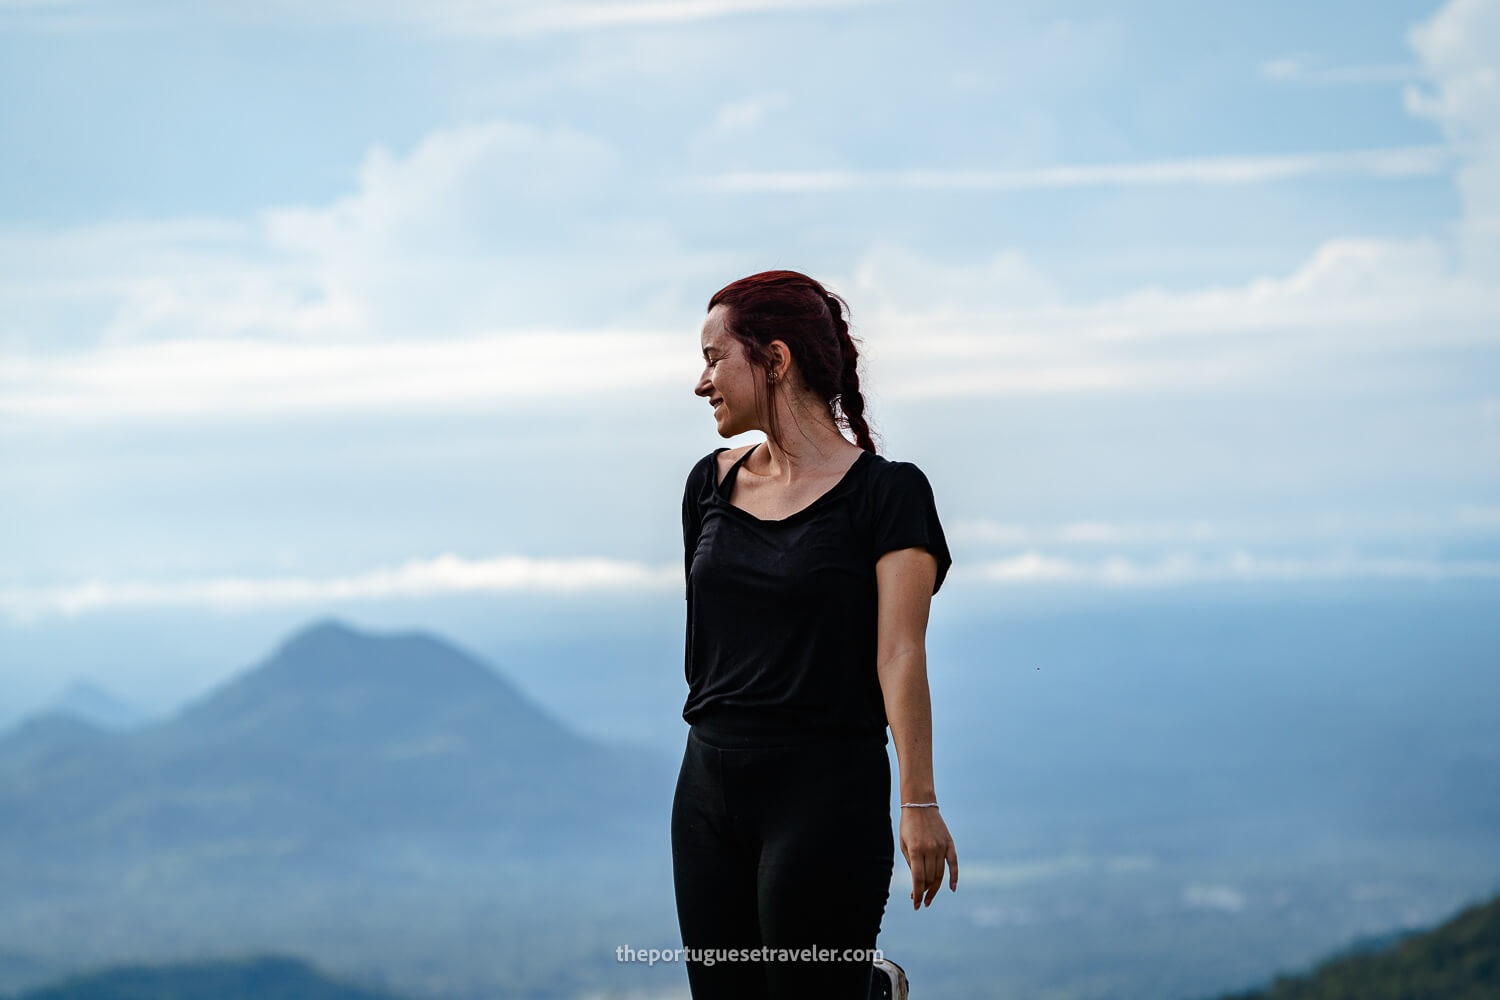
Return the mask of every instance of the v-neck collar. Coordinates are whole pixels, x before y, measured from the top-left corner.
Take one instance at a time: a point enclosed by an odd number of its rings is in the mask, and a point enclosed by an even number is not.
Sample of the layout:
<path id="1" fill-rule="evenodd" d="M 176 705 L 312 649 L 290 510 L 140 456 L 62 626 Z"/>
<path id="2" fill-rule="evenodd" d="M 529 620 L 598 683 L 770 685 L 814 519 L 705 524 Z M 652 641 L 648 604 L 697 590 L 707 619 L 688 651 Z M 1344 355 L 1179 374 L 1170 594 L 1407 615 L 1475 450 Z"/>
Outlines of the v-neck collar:
<path id="1" fill-rule="evenodd" d="M 732 503 L 730 497 L 741 466 L 762 442 L 757 442 L 735 462 L 715 488 L 715 495 L 722 503 L 742 516 L 756 523 L 772 525 L 788 523 L 812 510 L 840 491 L 857 468 L 874 453 L 862 450 L 860 454 L 835 484 L 803 507 L 785 517 L 777 519 L 761 518 Z M 716 450 L 715 456 L 726 449 Z"/>

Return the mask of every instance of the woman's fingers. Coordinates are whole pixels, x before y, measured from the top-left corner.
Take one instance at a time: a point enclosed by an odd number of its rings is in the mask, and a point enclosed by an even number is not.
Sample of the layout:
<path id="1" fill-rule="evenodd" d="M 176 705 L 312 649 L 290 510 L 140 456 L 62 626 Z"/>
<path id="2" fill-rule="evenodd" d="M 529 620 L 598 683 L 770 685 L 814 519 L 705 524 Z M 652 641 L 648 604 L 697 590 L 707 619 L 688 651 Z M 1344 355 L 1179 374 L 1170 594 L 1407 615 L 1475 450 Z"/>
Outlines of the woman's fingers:
<path id="1" fill-rule="evenodd" d="M 925 889 L 924 905 L 929 907 L 941 888 L 943 880 L 944 863 L 945 859 L 942 846 L 936 846 L 925 868 L 929 874 L 929 879 Z"/>
<path id="2" fill-rule="evenodd" d="M 914 849 L 907 856 L 913 879 L 913 890 L 911 894 L 914 910 L 924 905 L 929 906 L 942 886 L 945 857 L 945 848 L 941 845 L 933 844 Z"/>
<path id="3" fill-rule="evenodd" d="M 956 891 L 958 874 L 956 846 L 940 816 L 934 813 L 903 817 L 900 845 L 912 874 L 913 886 L 910 896 L 914 910 L 931 905 L 942 888 L 946 864 L 950 889 Z"/>

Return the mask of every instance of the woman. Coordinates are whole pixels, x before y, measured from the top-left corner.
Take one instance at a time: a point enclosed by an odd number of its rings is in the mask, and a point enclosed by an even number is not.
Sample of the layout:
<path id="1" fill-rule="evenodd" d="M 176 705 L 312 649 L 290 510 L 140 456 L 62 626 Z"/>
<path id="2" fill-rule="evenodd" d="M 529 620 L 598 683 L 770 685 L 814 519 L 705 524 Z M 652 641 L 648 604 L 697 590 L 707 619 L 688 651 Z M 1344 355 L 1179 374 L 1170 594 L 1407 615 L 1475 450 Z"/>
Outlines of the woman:
<path id="1" fill-rule="evenodd" d="M 701 334 L 705 368 L 694 391 L 709 402 L 720 437 L 762 430 L 767 439 L 745 448 L 718 449 L 698 462 L 688 477 L 683 504 L 687 594 L 686 670 L 689 692 L 683 715 L 691 725 L 671 818 L 675 896 L 694 998 L 803 997 L 863 999 L 871 989 L 871 961 L 893 871 L 886 727 L 888 722 L 900 765 L 900 845 L 912 873 L 912 906 L 931 905 L 948 868 L 950 889 L 957 889 L 957 852 L 936 803 L 931 757 L 931 720 L 924 645 L 929 606 L 951 562 L 928 482 L 917 467 L 876 456 L 860 395 L 856 352 L 839 299 L 805 274 L 776 270 L 743 278 L 714 294 Z"/>

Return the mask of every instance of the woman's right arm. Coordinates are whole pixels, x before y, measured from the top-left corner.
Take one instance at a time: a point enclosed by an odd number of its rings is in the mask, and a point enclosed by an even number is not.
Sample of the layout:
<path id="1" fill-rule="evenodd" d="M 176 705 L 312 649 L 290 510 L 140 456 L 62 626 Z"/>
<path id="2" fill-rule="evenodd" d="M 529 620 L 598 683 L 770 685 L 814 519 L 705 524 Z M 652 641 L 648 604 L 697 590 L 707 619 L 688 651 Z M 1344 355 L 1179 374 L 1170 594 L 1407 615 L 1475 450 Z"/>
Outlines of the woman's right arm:
<path id="1" fill-rule="evenodd" d="M 932 720 L 925 651 L 925 633 L 937 571 L 937 560 L 925 549 L 912 547 L 886 553 L 876 563 L 878 595 L 877 672 L 899 766 L 899 802 L 936 802 L 932 757 Z M 945 864 L 948 870 L 950 890 L 956 890 L 959 871 L 955 843 L 937 807 L 902 807 L 899 828 L 901 849 L 914 879 L 911 897 L 914 908 L 931 904 L 942 886 Z"/>

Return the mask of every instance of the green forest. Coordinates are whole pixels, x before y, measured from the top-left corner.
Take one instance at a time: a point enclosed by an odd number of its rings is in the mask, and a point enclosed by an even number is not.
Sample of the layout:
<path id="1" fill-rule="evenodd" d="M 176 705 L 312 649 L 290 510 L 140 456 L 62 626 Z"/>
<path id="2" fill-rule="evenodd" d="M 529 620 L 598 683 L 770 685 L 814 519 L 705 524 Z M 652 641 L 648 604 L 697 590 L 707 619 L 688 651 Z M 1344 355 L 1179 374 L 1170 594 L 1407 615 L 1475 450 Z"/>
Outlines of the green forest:
<path id="1" fill-rule="evenodd" d="M 133 965 L 119 966 L 69 978 L 57 984 L 18 994 L 14 1000 L 398 1000 L 393 994 L 335 982 L 301 959 L 278 956 L 258 956 L 250 958 L 161 965 Z"/>
<path id="2" fill-rule="evenodd" d="M 1493 1000 L 1500 995 L 1500 896 L 1488 902 L 1471 906 L 1435 929 L 1404 936 L 1384 947 L 1332 958 L 1304 975 L 1280 976 L 1268 987 L 1227 997 L 1222 1000 Z"/>

